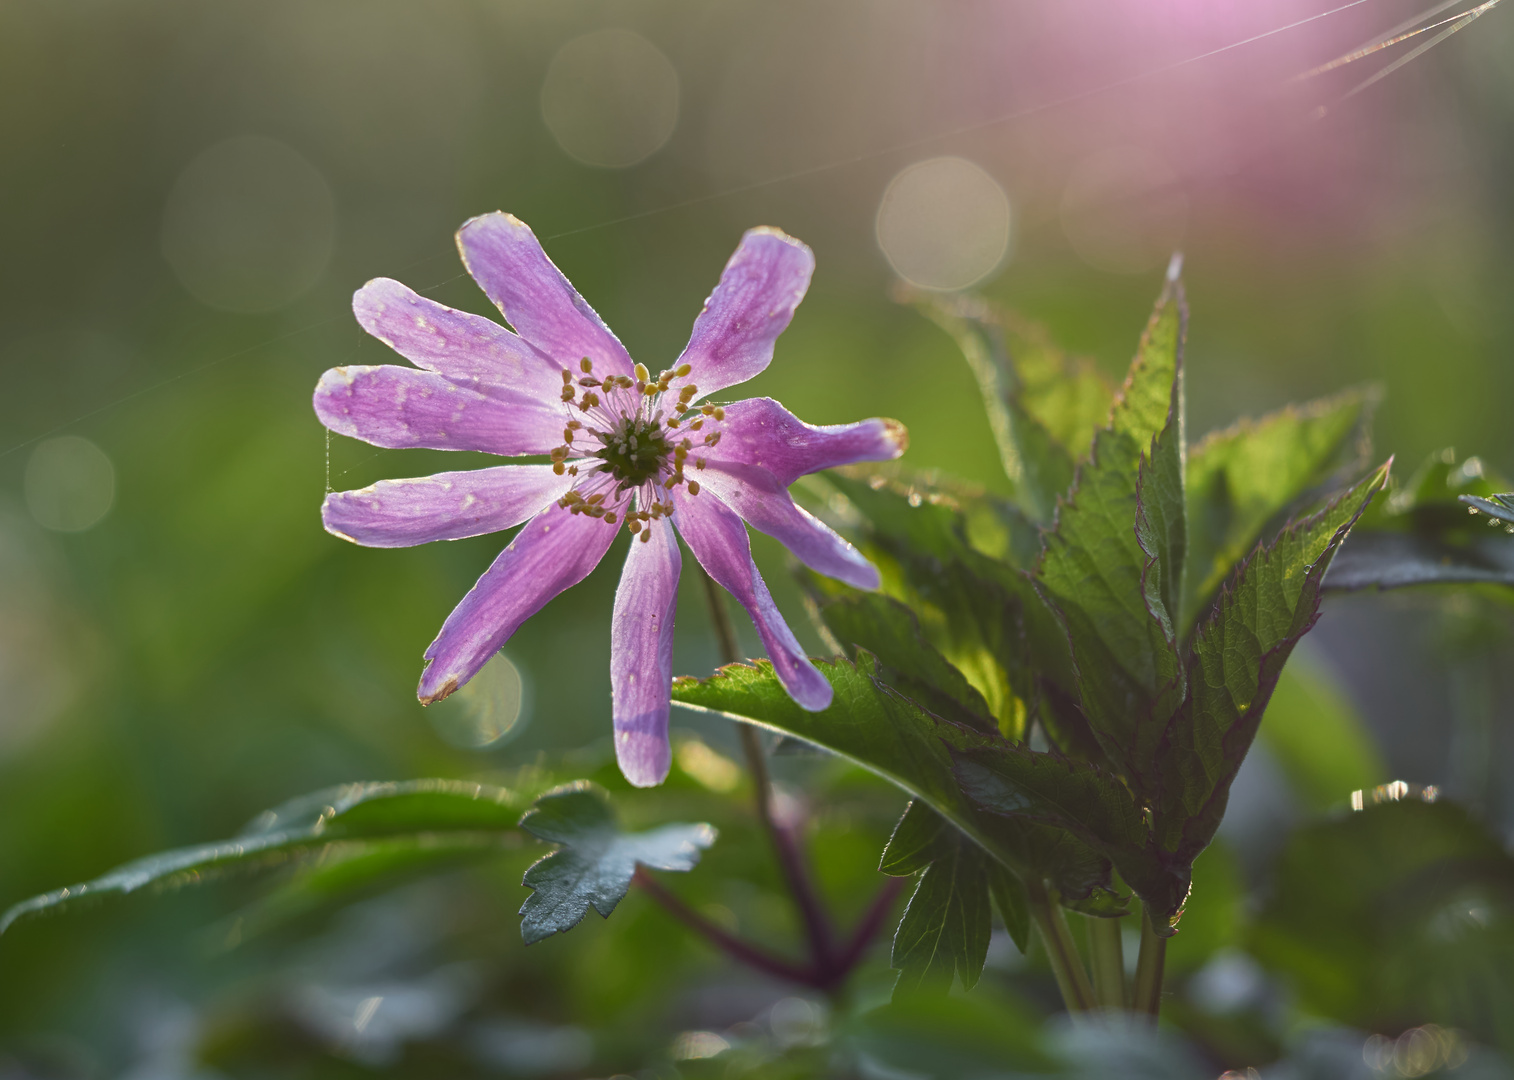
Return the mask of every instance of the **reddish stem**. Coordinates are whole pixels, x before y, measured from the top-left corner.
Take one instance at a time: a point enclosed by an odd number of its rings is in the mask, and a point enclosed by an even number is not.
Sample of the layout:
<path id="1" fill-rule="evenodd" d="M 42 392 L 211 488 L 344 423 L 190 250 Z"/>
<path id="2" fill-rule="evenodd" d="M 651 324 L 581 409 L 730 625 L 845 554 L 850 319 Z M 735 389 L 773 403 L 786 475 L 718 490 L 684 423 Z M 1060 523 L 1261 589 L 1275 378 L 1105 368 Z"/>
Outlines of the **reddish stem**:
<path id="1" fill-rule="evenodd" d="M 791 963 L 737 937 L 699 913 L 658 882 L 643 866 L 637 865 L 632 880 L 676 918 L 737 960 L 775 977 L 818 988 L 822 985 L 817 972 Z"/>

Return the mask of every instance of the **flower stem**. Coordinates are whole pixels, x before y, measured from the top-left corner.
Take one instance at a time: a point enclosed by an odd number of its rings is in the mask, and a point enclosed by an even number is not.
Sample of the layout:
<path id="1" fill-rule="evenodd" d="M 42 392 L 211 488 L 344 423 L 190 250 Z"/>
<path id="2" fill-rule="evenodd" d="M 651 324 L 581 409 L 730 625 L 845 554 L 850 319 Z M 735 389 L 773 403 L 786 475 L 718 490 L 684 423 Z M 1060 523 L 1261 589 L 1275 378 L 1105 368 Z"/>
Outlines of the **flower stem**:
<path id="1" fill-rule="evenodd" d="M 831 973 L 844 973 L 846 967 L 838 963 L 830 921 L 811 879 L 797 838 L 792 830 L 779 823 L 773 813 L 772 787 L 765 754 L 757 730 L 742 722 L 737 727 L 754 788 L 757 813 L 770 838 L 782 873 L 804 928 L 815 970 L 830 977 Z M 715 636 L 725 663 L 738 663 L 741 656 L 735 633 L 719 587 L 707 573 L 702 573 Z"/>
<path id="2" fill-rule="evenodd" d="M 890 877 L 886 880 L 861 918 L 837 960 L 836 968 L 838 975 L 845 976 L 860 961 L 869 946 L 883 928 L 894 904 L 910 879 Z"/>
<path id="3" fill-rule="evenodd" d="M 1121 919 L 1089 917 L 1086 921 L 1093 973 L 1093 986 L 1095 999 L 1099 1008 L 1109 1010 L 1123 1010 L 1128 1008 L 1125 980 Z"/>
<path id="4" fill-rule="evenodd" d="M 1070 1013 L 1086 1012 L 1095 1008 L 1095 994 L 1060 905 L 1053 902 L 1043 882 L 1028 877 L 1025 883 L 1029 899 L 1032 918 L 1046 948 L 1053 972 L 1066 1007 Z"/>
<path id="5" fill-rule="evenodd" d="M 1144 909 L 1141 918 L 1141 938 L 1133 991 L 1132 1006 L 1135 1011 L 1156 1017 L 1159 1011 L 1164 975 L 1166 939 L 1156 934 Z"/>
<path id="6" fill-rule="evenodd" d="M 816 973 L 778 957 L 733 935 L 692 908 L 661 884 L 643 866 L 637 865 L 633 875 L 633 882 L 679 920 L 735 959 L 766 973 L 782 979 L 819 988 L 820 984 Z"/>

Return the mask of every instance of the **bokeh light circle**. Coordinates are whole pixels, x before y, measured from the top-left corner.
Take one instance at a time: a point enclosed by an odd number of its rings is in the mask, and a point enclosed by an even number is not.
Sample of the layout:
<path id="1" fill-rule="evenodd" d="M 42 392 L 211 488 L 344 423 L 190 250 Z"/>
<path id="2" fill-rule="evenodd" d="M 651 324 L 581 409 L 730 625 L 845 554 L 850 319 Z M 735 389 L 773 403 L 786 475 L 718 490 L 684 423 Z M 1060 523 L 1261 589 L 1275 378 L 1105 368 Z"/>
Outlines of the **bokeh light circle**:
<path id="1" fill-rule="evenodd" d="M 679 77 L 671 62 L 655 45 L 629 29 L 602 29 L 573 39 L 559 49 L 550 64 L 541 92 L 541 109 L 544 122 L 564 151 L 580 163 L 605 168 L 624 168 L 644 161 L 668 142 L 677 124 L 679 113 Z"/>
<path id="2" fill-rule="evenodd" d="M 977 164 L 959 157 L 939 157 L 909 165 L 891 180 L 881 200 L 876 221 L 876 239 L 896 274 L 914 285 L 935 290 L 959 290 L 975 284 L 996 271 L 1008 253 L 1011 233 L 1011 204 L 1002 186 Z"/>
<path id="3" fill-rule="evenodd" d="M 1145 148 L 1111 147 L 1085 158 L 1074 167 L 1065 186 L 1060 207 L 1063 231 L 1076 253 L 1092 267 L 1114 273 L 1143 273 L 1166 263 L 1182 241 L 1187 222 L 1188 200 L 1173 169 L 1159 155 Z"/>
<path id="4" fill-rule="evenodd" d="M 331 257 L 335 234 L 335 213 L 331 190 L 321 173 L 292 147 L 267 137 L 245 136 L 218 143 L 199 154 L 180 174 L 167 197 L 160 238 L 163 253 L 187 291 L 206 306 L 233 312 L 258 312 L 280 308 L 307 292 L 322 276 Z"/>
<path id="5" fill-rule="evenodd" d="M 501 653 L 491 658 L 472 680 L 448 698 L 428 708 L 428 716 L 439 735 L 451 745 L 464 749 L 485 749 L 500 743 L 523 728 L 527 716 L 526 705 L 527 689 L 524 676 L 512 661 Z"/>
<path id="6" fill-rule="evenodd" d="M 34 449 L 27 462 L 23 480 L 24 497 L 32 517 L 46 529 L 64 532 L 82 532 L 99 523 L 111 509 L 115 496 L 115 470 L 108 456 L 92 442 L 82 437 L 69 435 L 45 440 Z"/>

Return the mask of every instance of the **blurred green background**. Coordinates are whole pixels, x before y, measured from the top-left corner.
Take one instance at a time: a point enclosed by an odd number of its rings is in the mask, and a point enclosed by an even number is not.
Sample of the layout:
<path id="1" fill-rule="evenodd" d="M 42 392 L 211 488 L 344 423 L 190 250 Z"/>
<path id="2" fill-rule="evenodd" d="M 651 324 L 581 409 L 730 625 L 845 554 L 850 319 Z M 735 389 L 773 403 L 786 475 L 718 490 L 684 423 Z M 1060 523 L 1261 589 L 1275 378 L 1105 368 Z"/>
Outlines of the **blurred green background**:
<path id="1" fill-rule="evenodd" d="M 446 304 L 491 313 L 458 263 L 450 234 L 467 216 L 501 208 L 518 214 L 636 356 L 654 370 L 670 361 L 744 228 L 774 224 L 813 246 L 819 270 L 771 368 L 750 385 L 817 424 L 891 415 L 911 428 L 909 463 L 1003 485 L 971 374 L 946 336 L 888 296 L 894 280 L 981 291 L 1048 324 L 1060 341 L 1122 372 L 1172 249 L 1183 249 L 1193 315 L 1188 358 L 1191 434 L 1351 383 L 1383 384 L 1376 445 L 1409 467 L 1445 445 L 1514 472 L 1514 303 L 1514 10 L 1497 10 L 1377 85 L 1346 95 L 1393 52 L 1303 82 L 1294 77 L 1415 15 L 1416 3 L 1374 0 L 1214 56 L 1206 53 L 1325 11 L 1319 0 L 1183 0 L 559 2 L 344 0 L 0 0 L 0 843 L 0 904 L 158 849 L 228 835 L 265 806 L 335 782 L 431 775 L 517 780 L 530 768 L 609 781 L 608 622 L 617 558 L 526 625 L 479 694 L 425 711 L 414 700 L 422 649 L 501 544 L 489 537 L 404 551 L 363 551 L 320 530 L 323 492 L 460 466 L 455 455 L 386 451 L 323 433 L 308 400 L 322 369 L 396 359 L 350 318 L 349 294 L 370 277 L 394 276 Z M 446 1030 L 472 1069 L 579 1076 L 585 1027 L 635 1042 L 762 1012 L 777 992 L 732 975 L 633 895 L 613 920 L 522 952 L 514 925 L 526 850 L 506 865 L 229 951 L 211 941 L 248 892 L 189 892 L 25 926 L 0 942 L 0 1076 L 194 1076 L 184 1048 L 218 1038 L 230 1072 L 386 1068 Z M 1279 740 L 1242 779 L 1222 854 L 1234 896 L 1209 949 L 1235 944 L 1291 828 L 1346 796 L 1338 781 L 1436 783 L 1469 802 L 1500 836 L 1511 822 L 1503 655 L 1482 606 L 1408 597 L 1333 599 L 1313 639 L 1291 714 L 1344 716 L 1339 774 Z M 791 785 L 827 791 L 817 842 L 839 905 L 861 908 L 898 796 L 820 762 L 785 762 Z M 758 935 L 787 929 L 755 836 L 738 815 L 703 868 L 705 898 Z M 352 993 L 402 976 L 456 1007 L 384 1044 L 351 1040 Z M 697 590 L 686 574 L 674 671 L 704 675 L 716 664 Z M 680 804 L 704 789 L 677 770 L 672 792 L 622 798 L 635 820 L 716 814 Z M 800 637 L 819 651 L 776 545 L 757 541 L 757 556 Z M 282 1064 L 234 1048 L 261 1024 L 286 1033 Z M 721 725 L 683 715 L 674 725 L 728 748 Z M 723 865 L 750 886 L 719 886 Z"/>

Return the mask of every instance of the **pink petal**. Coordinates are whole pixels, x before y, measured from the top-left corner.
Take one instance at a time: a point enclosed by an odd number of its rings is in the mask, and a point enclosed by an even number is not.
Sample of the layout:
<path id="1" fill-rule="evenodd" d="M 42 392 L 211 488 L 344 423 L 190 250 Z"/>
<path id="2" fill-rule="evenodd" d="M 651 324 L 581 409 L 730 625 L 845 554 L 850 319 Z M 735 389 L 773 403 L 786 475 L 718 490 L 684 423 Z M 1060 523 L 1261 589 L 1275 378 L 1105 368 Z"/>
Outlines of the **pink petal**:
<path id="1" fill-rule="evenodd" d="M 451 540 L 504 530 L 525 521 L 567 491 L 575 478 L 555 475 L 550 465 L 509 465 L 477 470 L 441 473 L 429 477 L 381 481 L 365 489 L 327 494 L 321 510 L 327 532 L 365 546 L 386 548 L 410 546 L 438 540 Z"/>
<path id="2" fill-rule="evenodd" d="M 781 615 L 751 557 L 747 530 L 740 518 L 709 492 L 690 497 L 683 488 L 674 488 L 674 523 L 696 558 L 714 580 L 737 598 L 751 617 L 782 685 L 800 706 L 813 712 L 825 709 L 832 700 L 832 686 L 810 662 Z"/>
<path id="3" fill-rule="evenodd" d="M 706 469 L 698 473 L 700 484 L 738 514 L 750 526 L 778 540 L 810 568 L 862 589 L 877 589 L 881 582 L 878 570 L 848 542 L 824 524 L 795 504 L 785 488 L 765 469 L 754 466 L 712 461 Z"/>
<path id="4" fill-rule="evenodd" d="M 524 621 L 562 591 L 585 578 L 601 560 L 618 532 L 617 528 L 587 515 L 574 515 L 554 504 L 528 522 L 448 617 L 438 635 L 424 653 L 429 663 L 420 681 L 418 697 L 425 705 L 445 698 L 469 680 L 513 634 Z"/>
<path id="5" fill-rule="evenodd" d="M 385 447 L 483 451 L 505 456 L 547 453 L 562 442 L 566 411 L 544 405 L 515 391 L 454 380 L 435 373 L 395 365 L 338 367 L 324 372 L 314 394 L 315 412 L 330 430 Z"/>
<path id="6" fill-rule="evenodd" d="M 466 268 L 522 338 L 557 362 L 576 369 L 581 357 L 591 359 L 597 373 L 633 375 L 633 364 L 624 347 L 547 256 L 531 230 L 513 215 L 496 212 L 469 219 L 458 232 L 457 241 Z"/>
<path id="7" fill-rule="evenodd" d="M 633 539 L 616 594 L 612 627 L 611 679 L 616 753 L 623 774 L 633 785 L 644 787 L 659 785 L 668 775 L 671 759 L 668 737 L 673 636 L 681 555 L 672 529 L 665 523 L 653 523 L 645 529 L 651 540 Z"/>
<path id="8" fill-rule="evenodd" d="M 457 379 L 477 379 L 493 385 L 507 387 L 554 406 L 560 401 L 562 364 L 556 363 L 491 319 L 444 306 L 419 295 L 398 281 L 382 278 L 369 281 L 354 294 L 353 307 L 358 323 L 366 330 L 418 366 Z"/>
<path id="9" fill-rule="evenodd" d="M 808 286 L 814 267 L 814 256 L 807 246 L 775 229 L 759 228 L 748 231 L 726 266 L 720 280 L 694 325 L 691 337 L 678 362 L 691 364 L 691 374 L 681 382 L 697 385 L 696 400 L 721 389 L 747 381 L 767 367 L 773 357 L 775 341 L 789 323 Z"/>
<path id="10" fill-rule="evenodd" d="M 850 424 L 826 426 L 807 425 L 771 398 L 750 398 L 724 406 L 725 420 L 720 424 L 721 438 L 718 447 L 705 452 L 708 458 L 761 467 L 772 473 L 785 488 L 801 476 L 824 469 L 865 461 L 884 461 L 898 458 L 909 446 L 906 427 L 894 420 L 876 418 Z"/>

